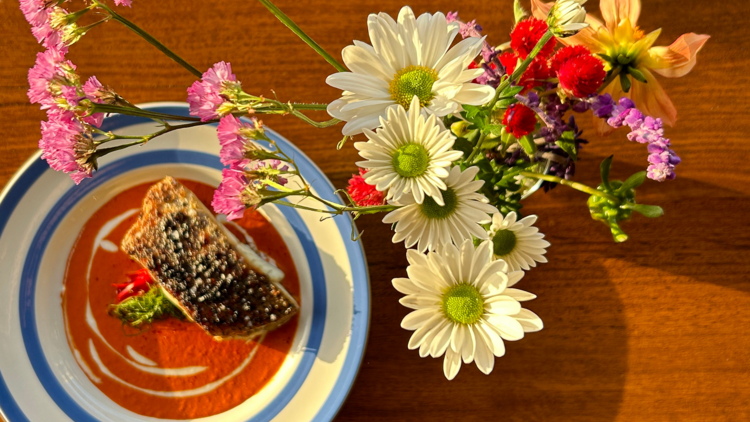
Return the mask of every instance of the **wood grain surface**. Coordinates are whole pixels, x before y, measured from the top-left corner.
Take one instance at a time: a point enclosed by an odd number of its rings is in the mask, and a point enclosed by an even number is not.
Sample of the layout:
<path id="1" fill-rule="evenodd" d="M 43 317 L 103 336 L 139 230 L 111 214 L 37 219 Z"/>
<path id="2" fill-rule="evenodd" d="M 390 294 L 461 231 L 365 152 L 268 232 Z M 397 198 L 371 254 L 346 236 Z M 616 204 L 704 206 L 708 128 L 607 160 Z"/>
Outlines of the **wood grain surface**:
<path id="1" fill-rule="evenodd" d="M 640 26 L 646 30 L 665 28 L 657 44 L 667 45 L 686 31 L 712 35 L 692 73 L 682 79 L 660 79 L 679 109 L 678 125 L 666 131 L 682 160 L 676 181 L 660 184 L 649 180 L 639 192 L 642 202 L 662 205 L 667 216 L 652 221 L 638 216 L 624 226 L 632 239 L 616 246 L 606 228 L 589 220 L 584 195 L 564 187 L 533 196 L 523 211 L 539 215 L 538 226 L 552 244 L 547 254 L 549 262 L 528 273 L 519 286 L 540 296 L 527 306 L 543 318 L 545 329 L 507 345 L 506 356 L 497 360 L 493 374 L 486 376 L 467 364 L 453 382 L 444 380 L 441 359 L 423 359 L 406 347 L 410 334 L 398 325 L 408 310 L 400 305 L 390 279 L 405 276 L 406 261 L 403 245 L 391 243 L 391 232 L 376 215 L 360 219 L 371 273 L 372 309 L 369 342 L 360 373 L 337 421 L 750 421 L 750 237 L 747 220 L 750 215 L 749 141 L 747 120 L 750 105 L 750 34 L 747 28 L 750 4 L 747 0 L 644 0 Z M 132 9 L 119 9 L 202 71 L 218 60 L 230 61 L 246 91 L 299 102 L 332 101 L 339 93 L 323 81 L 334 70 L 255 1 L 223 1 L 135 0 Z M 84 77 L 94 75 L 133 102 L 184 101 L 193 76 L 115 22 L 98 27 L 72 48 L 69 56 Z M 15 0 L 0 2 L 2 64 L 0 71 L 0 184 L 5 184 L 22 163 L 35 151 L 43 112 L 28 103 L 26 74 L 40 48 L 35 42 Z M 354 39 L 367 41 L 366 16 L 379 10 L 395 15 L 404 1 L 278 0 L 276 4 L 334 56 Z M 340 188 L 355 170 L 356 152 L 351 146 L 335 151 L 341 128 L 313 129 L 295 118 L 275 116 L 263 121 L 302 148 Z M 581 120 L 590 144 L 582 151 L 577 180 L 596 185 L 600 159 L 614 152 L 613 177 L 622 178 L 647 167 L 645 147 L 627 141 L 622 131 L 606 138 L 595 135 L 587 118 Z M 415 13 L 457 10 L 464 19 L 477 19 L 495 44 L 506 41 L 512 21 L 512 1 L 411 0 Z M 598 14 L 597 0 L 586 5 Z"/>

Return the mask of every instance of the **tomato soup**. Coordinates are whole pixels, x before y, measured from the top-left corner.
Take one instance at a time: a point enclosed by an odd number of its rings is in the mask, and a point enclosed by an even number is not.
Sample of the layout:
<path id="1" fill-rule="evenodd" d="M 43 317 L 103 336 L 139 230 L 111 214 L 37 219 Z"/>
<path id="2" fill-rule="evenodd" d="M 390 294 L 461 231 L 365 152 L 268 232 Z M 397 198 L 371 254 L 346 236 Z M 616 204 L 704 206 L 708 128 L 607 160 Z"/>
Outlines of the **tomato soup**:
<path id="1" fill-rule="evenodd" d="M 143 198 L 152 183 L 133 187 L 117 195 L 98 210 L 83 227 L 69 255 L 64 281 L 62 299 L 68 342 L 79 365 L 96 387 L 123 408 L 145 416 L 173 419 L 189 419 L 215 415 L 235 407 L 262 389 L 278 371 L 289 351 L 297 329 L 297 316 L 278 329 L 249 341 L 232 339 L 219 341 L 207 334 L 196 324 L 176 319 L 159 320 L 141 330 L 126 326 L 108 314 L 108 306 L 116 300 L 113 284 L 127 282 L 127 274 L 142 267 L 119 248 L 123 236 L 138 217 Z M 282 284 L 299 303 L 299 282 L 293 261 L 283 239 L 269 222 L 258 212 L 248 211 L 243 218 L 224 225 L 240 240 L 250 244 L 286 274 Z M 183 184 L 190 189 L 206 204 L 210 203 L 214 188 L 201 183 L 183 180 Z"/>

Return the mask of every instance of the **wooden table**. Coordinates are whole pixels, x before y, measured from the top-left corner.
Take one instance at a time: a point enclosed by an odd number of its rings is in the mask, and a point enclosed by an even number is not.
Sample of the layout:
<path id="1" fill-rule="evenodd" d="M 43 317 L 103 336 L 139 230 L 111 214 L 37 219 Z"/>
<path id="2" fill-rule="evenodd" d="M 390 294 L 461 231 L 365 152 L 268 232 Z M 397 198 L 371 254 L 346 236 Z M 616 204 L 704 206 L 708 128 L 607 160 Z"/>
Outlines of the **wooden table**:
<path id="1" fill-rule="evenodd" d="M 507 355 L 497 360 L 493 374 L 485 376 L 473 366 L 464 366 L 454 382 L 444 380 L 441 360 L 421 359 L 406 347 L 410 334 L 398 325 L 408 310 L 397 303 L 401 295 L 391 287 L 391 278 L 405 276 L 406 261 L 403 246 L 390 243 L 391 231 L 376 217 L 360 219 L 372 277 L 372 312 L 369 342 L 362 369 L 337 420 L 440 421 L 750 421 L 750 257 L 750 235 L 746 218 L 750 217 L 750 144 L 745 120 L 750 110 L 750 62 L 750 39 L 746 24 L 750 6 L 746 0 L 645 0 L 640 24 L 646 31 L 665 26 L 658 44 L 666 45 L 684 32 L 712 34 L 693 73 L 681 79 L 662 81 L 679 110 L 679 125 L 666 131 L 683 160 L 677 180 L 660 185 L 650 181 L 639 191 L 642 202 L 663 205 L 667 216 L 653 220 L 637 217 L 625 226 L 632 240 L 615 246 L 606 228 L 590 220 L 583 195 L 564 187 L 531 198 L 524 211 L 540 215 L 538 225 L 553 245 L 547 255 L 550 262 L 528 273 L 520 286 L 540 296 L 528 306 L 542 317 L 546 329 L 507 346 Z M 132 9 L 119 9 L 201 70 L 222 59 L 231 62 L 246 91 L 300 102 L 331 101 L 339 94 L 323 82 L 333 69 L 255 2 L 136 0 Z M 124 28 L 113 22 L 92 31 L 68 54 L 83 76 L 95 75 L 133 102 L 185 101 L 185 90 L 195 78 Z M 0 69 L 0 152 L 0 181 L 3 185 L 36 148 L 43 111 L 28 103 L 26 73 L 39 49 L 14 0 L 0 2 L 3 65 Z M 367 41 L 366 14 L 381 11 L 397 14 L 401 1 L 278 0 L 278 5 L 327 50 L 336 54 L 353 39 Z M 350 145 L 336 152 L 341 126 L 318 131 L 289 116 L 263 119 L 313 158 L 337 186 L 343 186 L 355 168 L 357 153 Z M 606 139 L 593 134 L 588 119 L 581 120 L 591 142 L 583 152 L 576 179 L 596 185 L 600 160 L 611 153 L 615 154 L 613 177 L 622 178 L 646 167 L 644 147 L 627 141 L 622 132 Z M 459 10 L 463 19 L 477 19 L 496 43 L 505 42 L 512 20 L 511 0 L 485 1 L 465 0 Z M 449 0 L 412 0 L 415 12 L 455 10 L 457 3 Z M 597 0 L 586 5 L 596 12 Z"/>

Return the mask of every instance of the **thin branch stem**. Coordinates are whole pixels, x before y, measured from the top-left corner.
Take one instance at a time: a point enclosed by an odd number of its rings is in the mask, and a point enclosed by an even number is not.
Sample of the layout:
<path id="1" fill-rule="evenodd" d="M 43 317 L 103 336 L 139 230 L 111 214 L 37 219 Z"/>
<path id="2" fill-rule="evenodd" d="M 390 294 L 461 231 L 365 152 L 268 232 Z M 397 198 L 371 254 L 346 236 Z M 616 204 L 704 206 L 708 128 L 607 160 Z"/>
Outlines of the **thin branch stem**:
<path id="1" fill-rule="evenodd" d="M 265 7 L 295 34 L 312 48 L 339 72 L 344 72 L 349 71 L 321 47 L 298 26 L 285 14 L 269 0 L 259 0 Z"/>
<path id="2" fill-rule="evenodd" d="M 198 78 L 202 78 L 202 73 L 164 45 L 144 30 L 139 27 L 116 12 L 104 3 L 99 0 L 92 0 L 98 7 L 104 10 L 115 20 L 119 22 L 140 36 L 170 58 L 182 66 L 191 73 Z"/>
<path id="3" fill-rule="evenodd" d="M 92 113 L 115 113 L 143 117 L 158 120 L 171 120 L 186 121 L 199 122 L 200 118 L 181 116 L 155 112 L 134 107 L 127 107 L 105 104 L 94 104 Z"/>
<path id="4" fill-rule="evenodd" d="M 588 194 L 605 198 L 618 204 L 620 201 L 617 197 L 578 182 L 573 182 L 559 177 L 531 172 L 525 171 L 518 172 L 521 176 L 543 180 L 564 185 Z"/>

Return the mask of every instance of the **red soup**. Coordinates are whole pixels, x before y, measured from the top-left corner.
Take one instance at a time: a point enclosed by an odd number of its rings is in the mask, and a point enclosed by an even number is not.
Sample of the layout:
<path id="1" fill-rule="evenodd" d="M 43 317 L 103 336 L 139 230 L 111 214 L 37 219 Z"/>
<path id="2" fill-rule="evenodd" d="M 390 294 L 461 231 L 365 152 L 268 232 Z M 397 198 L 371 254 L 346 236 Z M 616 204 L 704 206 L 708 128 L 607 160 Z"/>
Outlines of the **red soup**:
<path id="1" fill-rule="evenodd" d="M 139 414 L 158 418 L 189 419 L 214 415 L 235 407 L 262 389 L 279 370 L 290 348 L 297 329 L 297 317 L 282 327 L 252 341 L 236 340 L 217 341 L 195 324 L 175 319 L 157 321 L 142 331 L 123 326 L 120 321 L 108 315 L 108 306 L 115 301 L 115 289 L 112 284 L 126 282 L 127 274 L 141 267 L 118 247 L 128 228 L 136 221 L 142 200 L 152 183 L 133 187 L 117 195 L 98 210 L 83 227 L 69 255 L 64 281 L 62 299 L 69 345 L 83 371 L 102 392 L 122 407 Z M 283 285 L 299 303 L 299 280 L 289 252 L 280 235 L 260 213 L 247 211 L 243 218 L 226 226 L 242 241 L 248 237 L 258 240 L 257 249 L 271 259 L 285 274 Z M 214 188 L 198 182 L 183 180 L 183 184 L 190 189 L 206 204 L 210 203 Z"/>

